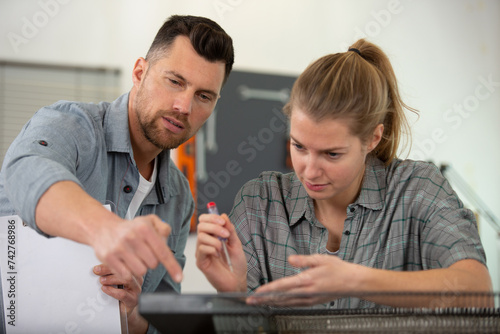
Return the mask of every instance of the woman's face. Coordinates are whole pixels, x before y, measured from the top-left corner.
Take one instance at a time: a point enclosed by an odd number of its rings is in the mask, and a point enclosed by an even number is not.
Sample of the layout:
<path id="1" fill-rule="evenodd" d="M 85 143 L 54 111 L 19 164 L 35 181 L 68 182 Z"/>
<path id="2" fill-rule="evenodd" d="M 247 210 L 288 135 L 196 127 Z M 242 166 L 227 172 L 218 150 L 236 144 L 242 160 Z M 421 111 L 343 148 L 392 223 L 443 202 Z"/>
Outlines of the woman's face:
<path id="1" fill-rule="evenodd" d="M 359 138 L 351 134 L 347 119 L 332 119 L 324 120 L 318 123 L 313 120 L 299 108 L 294 108 L 291 113 L 290 124 L 291 158 L 295 172 L 311 198 L 317 201 L 327 201 L 337 205 L 347 205 L 355 200 L 359 192 L 364 174 L 366 156 L 380 142 L 381 130 L 380 137 L 376 135 L 379 128 L 384 129 L 381 125 L 375 130 L 374 139 L 364 144 Z"/>

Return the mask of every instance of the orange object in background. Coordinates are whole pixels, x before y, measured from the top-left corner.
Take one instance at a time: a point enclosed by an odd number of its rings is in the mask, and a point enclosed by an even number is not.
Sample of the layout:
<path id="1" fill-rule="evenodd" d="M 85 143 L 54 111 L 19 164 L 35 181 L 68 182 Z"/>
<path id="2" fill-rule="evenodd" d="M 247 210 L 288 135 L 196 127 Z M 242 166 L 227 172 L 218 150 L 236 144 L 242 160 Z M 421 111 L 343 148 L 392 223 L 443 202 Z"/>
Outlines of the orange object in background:
<path id="1" fill-rule="evenodd" d="M 197 212 L 196 205 L 197 201 L 196 190 L 197 186 L 196 183 L 195 166 L 196 160 L 195 158 L 196 136 L 194 136 L 177 148 L 177 156 L 175 162 L 177 166 L 187 179 L 189 183 L 190 189 L 194 199 L 195 203 L 195 210 L 191 219 L 190 227 L 190 231 L 192 232 L 196 231 L 197 219 Z"/>

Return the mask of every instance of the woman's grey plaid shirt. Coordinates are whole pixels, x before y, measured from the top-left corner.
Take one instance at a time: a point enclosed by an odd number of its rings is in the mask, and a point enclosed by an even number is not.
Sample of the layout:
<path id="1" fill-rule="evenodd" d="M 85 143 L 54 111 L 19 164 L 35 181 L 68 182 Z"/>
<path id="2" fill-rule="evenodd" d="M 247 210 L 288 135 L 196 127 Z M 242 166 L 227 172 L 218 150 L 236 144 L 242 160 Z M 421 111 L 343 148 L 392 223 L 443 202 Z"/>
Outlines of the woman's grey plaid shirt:
<path id="1" fill-rule="evenodd" d="M 356 201 L 348 206 L 338 257 L 349 262 L 375 268 L 399 271 L 413 271 L 447 267 L 461 259 L 474 259 L 484 264 L 486 260 L 473 213 L 465 208 L 455 192 L 436 166 L 426 162 L 396 159 L 387 167 L 377 158 L 368 158 L 361 193 Z M 261 285 L 280 278 L 298 273 L 298 269 L 291 266 L 286 259 L 293 254 L 327 254 L 326 247 L 328 232 L 315 217 L 313 202 L 294 173 L 264 172 L 257 178 L 246 183 L 237 194 L 230 217 L 242 241 L 248 264 L 248 291 L 252 292 Z M 337 303 L 338 307 L 364 307 L 353 302 Z"/>

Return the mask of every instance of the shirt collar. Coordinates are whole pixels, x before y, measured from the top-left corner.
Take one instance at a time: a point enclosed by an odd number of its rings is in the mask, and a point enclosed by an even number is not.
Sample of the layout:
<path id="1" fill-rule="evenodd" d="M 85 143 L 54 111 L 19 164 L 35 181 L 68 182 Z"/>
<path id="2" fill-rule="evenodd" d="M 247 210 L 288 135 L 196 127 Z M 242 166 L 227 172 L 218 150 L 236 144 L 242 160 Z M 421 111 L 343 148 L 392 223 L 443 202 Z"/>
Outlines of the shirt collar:
<path id="1" fill-rule="evenodd" d="M 108 111 L 105 116 L 103 125 L 106 136 L 106 143 L 108 152 L 114 152 L 129 153 L 133 156 L 130 139 L 128 119 L 128 107 L 129 93 L 126 93 L 111 103 Z"/>
<path id="2" fill-rule="evenodd" d="M 125 93 L 111 103 L 108 111 L 105 116 L 103 123 L 106 139 L 106 143 L 108 152 L 129 153 L 133 160 L 133 151 L 131 145 L 128 118 L 128 111 L 129 93 Z M 179 176 L 175 174 L 169 173 L 171 165 L 170 150 L 163 150 L 158 156 L 158 171 L 157 178 L 161 180 L 160 185 L 165 201 L 168 197 L 177 195 L 180 190 L 175 187 L 176 182 L 172 179 Z"/>
<path id="3" fill-rule="evenodd" d="M 312 200 L 307 193 L 305 189 L 300 181 L 297 177 L 295 173 L 291 173 L 291 178 L 292 186 L 290 194 L 290 198 L 293 200 L 287 201 L 288 205 L 290 206 L 287 211 L 290 212 L 289 225 L 291 226 L 295 225 L 304 219 L 310 222 L 314 221 L 313 220 L 314 214 L 314 205 Z"/>
<path id="4" fill-rule="evenodd" d="M 373 210 L 380 210 L 383 208 L 386 191 L 386 167 L 382 161 L 373 156 L 369 155 L 367 159 L 364 177 L 359 197 L 354 203 Z"/>

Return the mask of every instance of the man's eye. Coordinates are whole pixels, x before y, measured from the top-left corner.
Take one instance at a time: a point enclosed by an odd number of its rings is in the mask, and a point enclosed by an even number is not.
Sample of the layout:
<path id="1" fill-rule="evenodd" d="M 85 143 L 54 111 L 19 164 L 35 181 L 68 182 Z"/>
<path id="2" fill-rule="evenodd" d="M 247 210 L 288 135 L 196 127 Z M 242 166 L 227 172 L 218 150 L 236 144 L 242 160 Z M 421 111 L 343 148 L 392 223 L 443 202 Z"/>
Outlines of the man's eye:
<path id="1" fill-rule="evenodd" d="M 169 79 L 170 82 L 174 85 L 180 85 L 180 82 L 174 79 Z"/>
<path id="2" fill-rule="evenodd" d="M 211 96 L 206 94 L 202 94 L 204 93 L 200 94 L 200 98 L 203 100 L 208 102 L 212 100 Z"/>
<path id="3" fill-rule="evenodd" d="M 292 147 L 293 145 L 297 150 L 301 150 L 303 149 L 303 145 L 302 147 L 301 145 L 296 143 L 292 143 Z"/>

